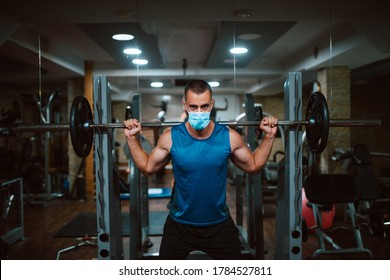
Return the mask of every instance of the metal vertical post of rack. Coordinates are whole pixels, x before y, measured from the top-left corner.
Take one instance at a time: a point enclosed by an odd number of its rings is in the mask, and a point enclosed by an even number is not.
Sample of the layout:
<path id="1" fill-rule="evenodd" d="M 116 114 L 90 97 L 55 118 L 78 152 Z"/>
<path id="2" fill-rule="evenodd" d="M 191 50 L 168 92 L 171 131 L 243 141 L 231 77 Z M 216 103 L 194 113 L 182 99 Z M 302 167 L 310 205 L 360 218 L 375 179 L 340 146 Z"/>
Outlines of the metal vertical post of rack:
<path id="1" fill-rule="evenodd" d="M 302 207 L 301 203 L 302 183 L 302 130 L 301 126 L 288 126 L 285 132 L 285 149 L 284 168 L 281 169 L 282 173 L 277 175 L 282 177 L 282 184 L 278 185 L 277 200 L 276 233 L 275 259 L 302 259 Z M 302 80 L 300 72 L 290 72 L 287 77 L 284 86 L 284 97 L 285 119 L 291 121 L 298 121 L 302 120 Z"/>
<path id="2" fill-rule="evenodd" d="M 96 196 L 97 230 L 98 259 L 106 260 L 117 259 L 123 259 L 122 222 L 120 206 L 119 185 L 113 183 L 113 156 L 112 129 L 97 129 L 95 135 L 95 154 L 94 152 L 95 160 Z M 94 122 L 98 124 L 106 124 L 112 122 L 110 93 L 108 91 L 109 86 L 105 76 L 96 76 L 93 81 L 94 85 Z"/>
<path id="3" fill-rule="evenodd" d="M 142 213 L 144 196 L 141 181 L 141 174 L 138 168 L 137 169 L 131 157 L 129 160 L 130 172 L 129 176 L 130 194 L 130 234 L 130 260 L 138 260 L 142 258 L 143 248 L 143 217 Z M 132 111 L 132 117 L 139 120 L 141 119 L 141 103 L 140 96 L 141 95 L 137 94 L 133 96 L 131 107 Z M 138 134 L 137 136 L 140 141 L 140 137 Z"/>
<path id="4" fill-rule="evenodd" d="M 245 181 L 248 206 L 247 220 L 248 222 L 248 244 L 252 252 L 253 257 L 257 259 L 264 259 L 264 237 L 263 232 L 262 199 L 262 195 L 261 174 L 251 175 L 246 174 Z M 254 100 L 252 94 L 247 93 L 245 96 L 245 108 L 247 121 L 254 121 L 255 116 L 254 107 Z M 247 143 L 252 152 L 257 148 L 255 131 L 255 127 L 247 127 L 246 133 Z"/>

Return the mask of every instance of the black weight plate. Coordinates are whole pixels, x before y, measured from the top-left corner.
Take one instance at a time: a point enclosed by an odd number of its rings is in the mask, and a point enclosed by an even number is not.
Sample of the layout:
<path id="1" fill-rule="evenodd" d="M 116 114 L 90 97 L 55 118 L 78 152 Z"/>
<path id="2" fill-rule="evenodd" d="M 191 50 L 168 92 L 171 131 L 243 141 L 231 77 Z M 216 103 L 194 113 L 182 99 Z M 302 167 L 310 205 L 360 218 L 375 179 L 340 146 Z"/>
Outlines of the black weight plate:
<path id="1" fill-rule="evenodd" d="M 69 120 L 70 128 L 70 133 L 72 145 L 77 156 L 84 158 L 88 156 L 91 150 L 93 142 L 93 130 L 89 126 L 92 122 L 92 113 L 91 108 L 88 101 L 86 97 L 82 96 L 77 96 L 74 100 L 71 107 L 70 114 L 70 122 Z"/>
<path id="2" fill-rule="evenodd" d="M 306 130 L 307 139 L 310 150 L 314 153 L 319 153 L 323 152 L 326 146 L 328 138 L 329 130 L 329 117 L 328 106 L 325 98 L 323 94 L 319 92 L 313 92 L 309 98 L 306 113 L 306 120 L 310 123 L 315 122 L 311 125 L 307 125 Z"/>

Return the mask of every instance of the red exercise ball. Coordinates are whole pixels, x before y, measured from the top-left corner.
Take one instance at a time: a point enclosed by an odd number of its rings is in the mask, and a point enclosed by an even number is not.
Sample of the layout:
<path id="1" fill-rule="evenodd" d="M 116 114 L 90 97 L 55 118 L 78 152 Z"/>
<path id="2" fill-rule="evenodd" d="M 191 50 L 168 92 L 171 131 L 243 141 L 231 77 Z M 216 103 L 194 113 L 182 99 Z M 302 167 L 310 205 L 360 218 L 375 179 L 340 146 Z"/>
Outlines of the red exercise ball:
<path id="1" fill-rule="evenodd" d="M 302 190 L 302 215 L 306 222 L 307 226 L 309 230 L 313 228 L 315 225 L 314 215 L 313 210 L 306 196 L 304 188 Z M 322 228 L 326 230 L 327 229 L 331 228 L 333 224 L 333 219 L 335 215 L 335 205 L 333 204 L 332 210 L 324 211 L 322 211 L 322 224 L 323 224 Z"/>

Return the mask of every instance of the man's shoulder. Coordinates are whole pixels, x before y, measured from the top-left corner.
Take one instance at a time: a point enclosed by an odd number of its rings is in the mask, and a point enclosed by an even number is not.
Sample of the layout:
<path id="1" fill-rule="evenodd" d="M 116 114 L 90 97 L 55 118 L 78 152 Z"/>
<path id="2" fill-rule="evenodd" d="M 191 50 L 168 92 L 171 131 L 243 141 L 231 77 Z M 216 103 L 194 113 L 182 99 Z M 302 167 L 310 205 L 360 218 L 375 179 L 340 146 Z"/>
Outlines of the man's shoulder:
<path id="1" fill-rule="evenodd" d="M 169 127 L 165 129 L 164 130 L 160 136 L 159 135 L 158 142 L 158 146 L 167 150 L 169 150 L 171 146 L 172 141 L 171 134 L 171 130 L 173 130 Z M 155 131 L 154 133 L 156 133 Z"/>
<path id="2" fill-rule="evenodd" d="M 172 132 L 172 127 L 169 127 L 165 128 L 160 136 L 160 138 L 163 137 L 170 136 Z"/>

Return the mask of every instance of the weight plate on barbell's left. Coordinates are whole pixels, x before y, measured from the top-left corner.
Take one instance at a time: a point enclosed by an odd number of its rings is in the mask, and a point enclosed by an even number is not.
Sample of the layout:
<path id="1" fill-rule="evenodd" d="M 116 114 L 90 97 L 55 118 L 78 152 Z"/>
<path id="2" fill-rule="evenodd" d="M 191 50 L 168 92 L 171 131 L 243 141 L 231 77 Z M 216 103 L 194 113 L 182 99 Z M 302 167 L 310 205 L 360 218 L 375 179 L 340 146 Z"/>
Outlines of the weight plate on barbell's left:
<path id="1" fill-rule="evenodd" d="M 315 92 L 310 95 L 307 107 L 306 114 L 306 121 L 310 122 L 306 127 L 306 132 L 308 144 L 311 151 L 315 153 L 319 153 L 323 152 L 326 147 L 329 133 L 329 114 L 327 102 L 324 96 L 321 92 Z"/>
<path id="2" fill-rule="evenodd" d="M 82 96 L 77 96 L 73 101 L 71 108 L 70 115 L 70 120 L 69 124 L 70 128 L 70 133 L 72 145 L 77 156 L 84 158 L 88 156 L 90 152 L 93 142 L 93 129 L 89 127 L 92 122 L 92 111 L 88 101 L 86 97 Z"/>

